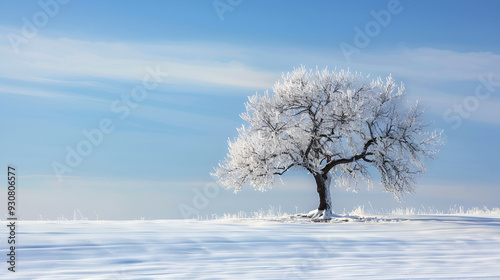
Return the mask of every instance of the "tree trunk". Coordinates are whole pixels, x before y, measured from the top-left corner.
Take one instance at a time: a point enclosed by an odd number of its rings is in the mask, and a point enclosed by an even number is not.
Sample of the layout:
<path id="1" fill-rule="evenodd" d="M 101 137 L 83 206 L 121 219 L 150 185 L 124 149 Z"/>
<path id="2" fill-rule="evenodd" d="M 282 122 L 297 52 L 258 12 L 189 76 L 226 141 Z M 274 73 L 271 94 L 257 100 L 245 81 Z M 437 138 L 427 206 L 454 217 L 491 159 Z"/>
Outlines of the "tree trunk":
<path id="1" fill-rule="evenodd" d="M 331 176 L 328 172 L 325 174 L 318 174 L 314 176 L 317 186 L 317 191 L 319 195 L 320 201 L 318 208 L 318 213 L 323 213 L 323 217 L 321 218 L 328 219 L 333 216 L 331 196 L 330 192 Z"/>

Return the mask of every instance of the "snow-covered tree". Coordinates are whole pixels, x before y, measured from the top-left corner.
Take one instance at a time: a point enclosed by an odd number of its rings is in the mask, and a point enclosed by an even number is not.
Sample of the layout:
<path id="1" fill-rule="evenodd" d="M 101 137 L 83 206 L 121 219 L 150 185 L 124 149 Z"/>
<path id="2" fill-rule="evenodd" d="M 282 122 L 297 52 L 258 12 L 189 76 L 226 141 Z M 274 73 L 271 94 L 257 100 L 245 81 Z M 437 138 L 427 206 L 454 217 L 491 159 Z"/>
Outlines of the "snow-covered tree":
<path id="1" fill-rule="evenodd" d="M 399 200 L 404 193 L 413 192 L 416 176 L 424 171 L 423 159 L 434 157 L 442 143 L 441 133 L 425 131 L 427 125 L 422 123 L 423 110 L 418 103 L 405 105 L 403 84 L 398 87 L 390 75 L 384 82 L 380 77 L 371 81 L 359 74 L 347 71 L 309 70 L 302 66 L 285 75 L 273 87 L 274 94 L 255 95 L 250 97 L 246 107 L 247 112 L 240 116 L 250 124 L 238 129 L 239 136 L 233 141 L 229 141 L 229 152 L 224 161 L 220 163 L 213 174 L 218 177 L 221 184 L 239 191 L 246 182 L 260 190 L 272 186 L 276 175 L 280 176 L 289 170 L 299 168 L 307 170 L 315 179 L 320 200 L 318 209 L 310 212 L 310 216 L 316 219 L 327 219 L 333 216 L 330 192 L 330 185 L 333 177 L 339 186 L 357 187 L 360 180 L 366 180 L 371 187 L 372 178 L 368 168 L 379 171 L 382 185 Z"/>

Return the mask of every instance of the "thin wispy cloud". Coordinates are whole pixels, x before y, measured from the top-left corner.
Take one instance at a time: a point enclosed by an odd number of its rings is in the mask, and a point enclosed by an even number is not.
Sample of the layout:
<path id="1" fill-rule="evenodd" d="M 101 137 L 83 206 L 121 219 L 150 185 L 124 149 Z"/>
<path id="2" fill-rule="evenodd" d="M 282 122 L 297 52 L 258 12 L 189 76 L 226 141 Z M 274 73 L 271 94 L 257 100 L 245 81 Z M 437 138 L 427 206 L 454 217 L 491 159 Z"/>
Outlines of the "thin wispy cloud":
<path id="1" fill-rule="evenodd" d="M 161 70 L 169 73 L 168 83 L 201 84 L 249 88 L 262 88 L 269 87 L 275 79 L 276 74 L 261 70 L 254 69 L 240 62 L 220 57 L 220 49 L 214 50 L 213 55 L 203 59 L 200 55 L 208 51 L 203 43 L 194 43 L 185 47 L 192 50 L 192 56 L 184 59 L 177 54 L 183 43 L 165 43 L 165 50 L 161 52 L 155 51 L 149 54 L 148 50 L 162 48 L 157 45 L 144 45 L 119 43 L 90 42 L 64 39 L 55 39 L 39 38 L 36 47 L 17 54 L 13 53 L 8 44 L 0 45 L 0 60 L 9 65 L 8 69 L 4 68 L 0 69 L 0 75 L 5 78 L 34 81 L 44 78 L 46 81 L 71 78 L 72 77 L 94 77 L 102 79 L 141 80 L 145 72 L 146 67 L 158 66 Z M 177 48 L 172 48 L 172 44 L 177 44 Z"/>
<path id="2" fill-rule="evenodd" d="M 494 75 L 496 79 L 500 78 L 500 55 L 492 52 L 461 52 L 429 48 L 418 48 L 414 49 L 402 49 L 391 51 L 371 52 L 361 53 L 359 60 L 359 65 L 371 72 L 387 71 L 397 75 L 428 82 L 470 81 L 477 81 L 479 76 L 483 76 Z"/>
<path id="3" fill-rule="evenodd" d="M 0 59 L 7 67 L 0 68 L 0 77 L 20 82 L 27 81 L 33 84 L 18 86 L 14 84 L 0 86 L 0 93 L 52 98 L 60 101 L 67 100 L 76 104 L 99 104 L 100 111 L 109 111 L 108 103 L 116 96 L 123 94 L 123 90 L 116 87 L 116 80 L 131 83 L 141 80 L 147 67 L 156 66 L 169 75 L 161 88 L 168 90 L 169 84 L 181 88 L 198 88 L 205 86 L 239 88 L 260 91 L 270 88 L 282 73 L 269 71 L 266 62 L 274 61 L 283 64 L 283 71 L 289 70 L 287 63 L 295 65 L 294 58 L 300 58 L 304 64 L 344 68 L 376 75 L 395 74 L 414 90 L 420 98 L 432 105 L 434 113 L 441 115 L 455 104 L 463 102 L 464 93 L 446 92 L 433 89 L 428 84 L 454 81 L 478 83 L 478 78 L 491 76 L 494 81 L 500 81 L 500 55 L 492 52 L 461 52 L 428 48 L 381 50 L 367 50 L 357 56 L 357 61 L 350 65 L 346 65 L 339 50 L 315 50 L 227 44 L 190 41 L 142 43 L 134 42 L 96 42 L 65 38 L 57 39 L 38 37 L 36 42 L 16 55 L 7 43 L 0 44 Z M 134 113 L 138 118 L 168 125 L 173 125 L 181 118 L 184 126 L 198 130 L 215 123 L 228 122 L 222 119 L 189 112 L 169 110 L 148 106 L 146 110 L 138 110 Z M 493 95 L 488 102 L 481 103 L 481 109 L 471 115 L 470 120 L 500 125 L 497 109 L 500 103 Z M 81 93 L 74 93 L 58 88 L 49 89 L 37 87 L 39 85 L 60 87 L 71 86 L 104 91 L 112 94 L 91 96 Z M 168 94 L 149 96 L 153 100 L 167 100 Z M 112 85 L 105 80 L 113 81 Z"/>
<path id="4" fill-rule="evenodd" d="M 393 73 L 403 77 L 437 82 L 452 81 L 474 81 L 481 75 L 494 75 L 498 78 L 500 71 L 500 55 L 490 52 L 460 52 L 427 48 L 363 51 L 355 62 L 349 65 L 342 58 L 340 50 L 316 50 L 269 47 L 265 46 L 251 46 L 195 41 L 169 41 L 151 43 L 125 42 L 95 42 L 64 38 L 60 39 L 37 38 L 36 44 L 27 46 L 22 52 L 15 54 L 7 42 L 0 46 L 0 59 L 9 67 L 0 68 L 1 77 L 23 80 L 53 82 L 66 80 L 72 77 L 94 77 L 102 79 L 141 80 L 147 66 L 158 65 L 162 71 L 169 72 L 169 79 L 164 82 L 188 85 L 211 85 L 246 88 L 258 90 L 270 88 L 283 71 L 288 71 L 290 67 L 287 62 L 297 66 L 294 58 L 301 58 L 302 62 L 310 67 L 336 66 L 366 73 Z M 270 72 L 267 64 L 276 60 L 284 65 L 282 71 Z"/>
<path id="5" fill-rule="evenodd" d="M 442 117 L 445 112 L 454 108 L 455 104 L 464 104 L 465 100 L 463 96 L 438 90 L 432 90 L 421 87 L 415 87 L 414 90 L 418 92 L 422 92 L 426 94 L 419 97 L 419 99 L 424 102 L 431 112 L 436 114 Z M 468 119 L 489 124 L 500 125 L 500 103 L 497 98 L 491 97 L 489 100 L 478 103 L 478 109 L 474 110 L 473 112 L 467 113 Z M 470 89 L 469 96 L 474 96 L 474 87 Z"/>

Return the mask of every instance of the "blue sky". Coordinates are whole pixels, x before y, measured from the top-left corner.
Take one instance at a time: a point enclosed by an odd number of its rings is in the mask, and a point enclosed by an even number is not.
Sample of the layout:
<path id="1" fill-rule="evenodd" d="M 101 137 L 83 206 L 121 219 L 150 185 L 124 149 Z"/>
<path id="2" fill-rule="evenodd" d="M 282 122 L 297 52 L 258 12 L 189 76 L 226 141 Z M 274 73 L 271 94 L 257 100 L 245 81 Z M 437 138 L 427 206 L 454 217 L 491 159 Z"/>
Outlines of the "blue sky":
<path id="1" fill-rule="evenodd" d="M 263 193 L 248 188 L 236 195 L 230 191 L 216 188 L 209 174 L 227 152 L 227 140 L 236 136 L 236 129 L 244 122 L 239 118 L 248 96 L 271 88 L 282 74 L 302 64 L 310 68 L 346 68 L 376 77 L 390 75 L 405 84 L 409 99 L 421 99 L 427 107 L 427 120 L 433 122 L 432 129 L 444 129 L 448 142 L 418 182 L 417 192 L 399 203 L 377 185 L 369 192 L 362 187 L 358 193 L 333 188 L 334 210 L 338 212 L 361 205 L 370 205 L 378 209 L 401 207 L 448 209 L 450 205 L 499 207 L 500 186 L 498 138 L 500 134 L 500 38 L 497 34 L 499 2 L 495 1 L 266 1 L 60 1 L 36 1 L 0 1 L 0 89 L 1 167 L 12 163 L 19 169 L 19 212 L 26 219 L 72 217 L 76 208 L 89 219 L 176 218 L 185 216 L 179 208 L 203 215 L 264 209 L 272 205 L 288 212 L 307 211 L 317 207 L 318 201 L 313 178 L 302 172 L 284 175 L 284 184 Z M 113 127 L 81 162 L 58 180 L 53 167 L 55 161 L 65 165 L 66 148 L 75 149 L 85 138 L 81 131 L 97 129 L 103 119 L 111 120 Z M 122 119 L 111 104 L 123 107 L 122 98 L 130 98 L 131 93 L 152 72 L 156 72 L 158 81 L 141 101 L 128 106 L 129 114 Z M 347 45 L 358 50 L 349 55 L 341 48 Z M 211 190 L 217 193 L 204 200 L 199 195 Z M 218 12 L 215 6 L 228 8 Z M 382 15 L 378 22 L 375 15 Z"/>

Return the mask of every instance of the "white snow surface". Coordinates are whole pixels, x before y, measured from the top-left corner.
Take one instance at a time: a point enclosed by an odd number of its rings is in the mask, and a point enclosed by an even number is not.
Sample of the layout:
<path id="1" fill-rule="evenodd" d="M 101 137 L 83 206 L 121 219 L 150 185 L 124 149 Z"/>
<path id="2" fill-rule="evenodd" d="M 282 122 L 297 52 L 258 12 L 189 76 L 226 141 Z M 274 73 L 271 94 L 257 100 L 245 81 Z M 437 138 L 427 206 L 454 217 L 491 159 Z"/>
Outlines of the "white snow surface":
<path id="1" fill-rule="evenodd" d="M 18 221 L 17 272 L 8 272 L 5 261 L 0 273 L 0 279 L 416 279 L 500 279 L 500 215 L 471 216 L 461 215 L 416 215 L 410 216 L 379 215 L 371 218 L 342 218 L 317 224 L 303 218 L 190 220 L 88 221 Z"/>

